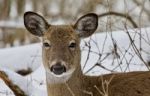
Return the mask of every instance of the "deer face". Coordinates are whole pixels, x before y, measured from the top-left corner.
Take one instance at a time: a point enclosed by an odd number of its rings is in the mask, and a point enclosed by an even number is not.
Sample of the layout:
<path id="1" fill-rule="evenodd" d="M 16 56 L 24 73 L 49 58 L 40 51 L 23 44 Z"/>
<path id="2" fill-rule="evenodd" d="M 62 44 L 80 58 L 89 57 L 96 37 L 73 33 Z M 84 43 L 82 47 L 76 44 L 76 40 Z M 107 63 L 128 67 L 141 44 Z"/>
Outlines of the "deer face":
<path id="1" fill-rule="evenodd" d="M 34 35 L 38 36 L 42 38 L 43 46 L 43 63 L 46 70 L 46 72 L 47 72 L 54 75 L 54 76 L 59 77 L 66 75 L 71 75 L 77 67 L 80 63 L 80 38 L 82 38 L 87 37 L 93 34 L 97 27 L 98 23 L 98 18 L 96 14 L 91 13 L 81 17 L 75 24 L 76 25 L 52 25 L 48 24 L 46 20 L 41 16 L 36 13 L 30 12 L 26 12 L 24 15 L 24 23 L 27 30 Z"/>
<path id="2" fill-rule="evenodd" d="M 43 36 L 43 60 L 46 71 L 48 71 L 57 76 L 61 76 L 65 74 L 72 73 L 78 65 L 77 65 L 80 58 L 80 47 L 79 45 L 80 39 L 77 34 L 76 34 L 71 26 L 63 25 L 65 26 L 52 26 L 52 24 L 50 28 L 49 26 L 48 32 L 46 32 Z"/>

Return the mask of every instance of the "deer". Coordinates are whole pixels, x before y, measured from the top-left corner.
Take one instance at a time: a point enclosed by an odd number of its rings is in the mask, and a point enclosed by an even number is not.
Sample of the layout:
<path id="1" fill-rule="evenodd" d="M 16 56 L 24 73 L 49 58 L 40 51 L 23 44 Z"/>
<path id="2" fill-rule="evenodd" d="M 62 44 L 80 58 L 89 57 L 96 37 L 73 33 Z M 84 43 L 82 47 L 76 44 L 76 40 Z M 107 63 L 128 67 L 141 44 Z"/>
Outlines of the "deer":
<path id="1" fill-rule="evenodd" d="M 81 59 L 80 40 L 86 38 L 90 36 L 96 31 L 98 24 L 98 18 L 97 14 L 93 13 L 89 13 L 79 18 L 76 22 L 76 23 L 69 25 L 53 25 L 48 23 L 46 19 L 41 15 L 37 13 L 30 11 L 24 13 L 24 24 L 26 29 L 32 34 L 42 39 L 42 59 L 43 65 L 45 69 L 46 79 L 46 84 L 47 88 L 48 96 L 150 96 L 150 72 L 148 71 L 140 71 L 121 73 L 113 73 L 97 76 L 92 76 L 84 75 L 80 64 Z"/>

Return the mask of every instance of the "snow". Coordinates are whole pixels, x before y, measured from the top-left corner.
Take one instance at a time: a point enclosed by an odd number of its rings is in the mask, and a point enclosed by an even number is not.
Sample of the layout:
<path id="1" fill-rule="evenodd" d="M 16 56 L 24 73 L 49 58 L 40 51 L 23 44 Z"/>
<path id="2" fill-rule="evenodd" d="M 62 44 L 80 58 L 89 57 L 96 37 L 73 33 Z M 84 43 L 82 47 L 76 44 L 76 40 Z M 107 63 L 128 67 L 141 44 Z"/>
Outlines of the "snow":
<path id="1" fill-rule="evenodd" d="M 136 29 L 128 30 L 130 35 L 134 41 L 134 43 L 139 51 L 141 48 L 142 50 L 138 52 L 140 52 L 144 61 L 144 62 L 141 60 L 141 58 L 136 54 L 131 45 L 131 42 L 127 33 L 126 30 L 122 31 L 109 32 L 105 33 L 97 34 L 93 35 L 91 39 L 89 38 L 85 39 L 86 43 L 90 41 L 90 45 L 92 46 L 91 51 L 87 64 L 88 66 L 85 68 L 84 73 L 95 64 L 98 62 L 99 62 L 101 66 L 103 66 L 108 69 L 107 70 L 103 68 L 99 67 L 95 67 L 94 70 L 87 73 L 92 75 L 93 73 L 98 75 L 102 74 L 109 73 L 112 71 L 117 72 L 139 71 L 140 70 L 148 70 L 144 63 L 145 62 L 147 62 L 146 63 L 150 61 L 149 59 L 150 43 L 149 41 L 150 33 L 149 34 L 150 29 L 148 28 L 144 28 L 142 29 Z M 86 60 L 85 58 L 89 57 L 88 56 L 87 54 L 89 49 L 88 47 L 84 47 L 83 49 L 82 56 L 82 64 L 81 62 L 82 66 Z M 114 42 L 117 46 L 117 55 L 119 55 L 118 59 L 114 53 L 113 55 L 112 51 L 114 50 L 114 44 L 113 44 Z M 100 59 L 99 53 L 101 54 L 101 58 Z M 95 53 L 97 52 L 98 54 Z M 140 33 L 141 35 L 139 35 Z M 140 37 L 141 36 L 141 40 Z M 87 51 L 84 51 L 85 50 Z M 98 71 L 95 71 L 96 70 Z"/>
<path id="2" fill-rule="evenodd" d="M 43 77 L 45 76 L 42 74 L 41 75 L 42 71 L 44 74 L 44 70 L 41 70 L 35 71 L 36 73 L 40 73 L 35 75 L 34 74 L 34 72 L 30 75 L 26 77 L 24 77 L 18 74 L 11 70 L 9 70 L 5 68 L 0 68 L 0 70 L 4 71 L 12 82 L 17 85 L 29 96 L 46 96 L 47 95 L 46 91 L 46 88 L 43 88 L 46 87 L 44 83 L 44 85 L 45 86 L 41 88 L 45 89 L 45 90 L 43 90 L 39 88 L 36 86 L 35 85 L 30 79 L 29 81 L 29 76 L 31 80 L 32 75 L 34 76 L 38 77 L 40 78 L 37 78 L 37 80 L 40 79 L 42 80 L 39 76 L 40 75 Z M 40 69 L 43 68 L 41 65 Z M 35 78 L 32 78 L 33 81 Z"/>
<path id="3" fill-rule="evenodd" d="M 12 91 L 10 90 L 8 86 L 6 86 L 4 82 L 0 79 L 0 87 L 1 85 L 0 90 L 0 96 L 14 96 Z"/>
<path id="4" fill-rule="evenodd" d="M 0 23 L 0 27 L 4 28 L 2 27 L 15 28 L 24 28 L 24 23 L 23 25 L 22 20 L 3 20 L 5 21 L 1 20 Z"/>
<path id="5" fill-rule="evenodd" d="M 14 71 L 17 71 L 18 70 L 31 68 L 33 70 L 37 69 L 37 66 L 38 68 L 41 64 L 41 44 L 35 44 L 31 45 L 24 46 L 12 48 L 1 49 L 0 52 L 1 53 L 0 56 L 1 61 L 0 62 L 0 67 L 4 67 Z"/>
<path id="6" fill-rule="evenodd" d="M 143 62 L 141 59 L 136 53 L 134 50 L 128 35 L 126 29 L 122 31 L 107 32 L 99 33 L 94 34 L 93 36 L 82 40 L 81 43 L 81 49 L 82 53 L 81 66 L 83 67 L 86 61 L 86 66 L 83 71 L 86 75 L 96 75 L 107 74 L 113 72 L 118 72 L 139 71 L 144 71 L 149 69 L 146 67 L 144 62 L 148 63 L 149 59 L 150 55 L 149 56 L 150 48 L 149 42 L 150 32 L 150 28 L 143 28 L 141 29 L 136 29 L 128 30 L 129 33 L 132 38 L 133 39 L 137 49 L 143 49 L 140 52 L 142 56 Z M 42 65 L 41 43 L 36 43 L 38 44 L 34 44 L 18 47 L 4 49 L 0 49 L 0 70 L 2 70 L 6 72 L 10 80 L 11 80 L 16 84 L 30 96 L 47 96 L 46 88 L 45 75 L 44 69 Z M 0 96 L 8 96 L 7 94 L 8 93 L 12 94 L 12 93 L 8 87 L 6 86 L 2 80 L 0 80 L 0 92 Z M 31 74 L 24 77 L 16 73 L 17 70 L 26 69 L 30 67 L 33 71 Z M 95 63 L 99 62 L 101 67 L 95 66 L 91 71 L 87 72 Z M 117 47 L 117 54 L 112 53 L 113 48 L 114 50 L 114 44 L 112 43 L 115 43 Z M 88 54 L 89 50 L 88 44 L 89 45 L 91 46 L 90 53 L 89 52 Z M 13 96 L 14 95 L 9 95 L 9 96 Z M 89 53 L 89 58 L 88 56 Z M 6 92 L 5 94 L 3 93 Z"/>

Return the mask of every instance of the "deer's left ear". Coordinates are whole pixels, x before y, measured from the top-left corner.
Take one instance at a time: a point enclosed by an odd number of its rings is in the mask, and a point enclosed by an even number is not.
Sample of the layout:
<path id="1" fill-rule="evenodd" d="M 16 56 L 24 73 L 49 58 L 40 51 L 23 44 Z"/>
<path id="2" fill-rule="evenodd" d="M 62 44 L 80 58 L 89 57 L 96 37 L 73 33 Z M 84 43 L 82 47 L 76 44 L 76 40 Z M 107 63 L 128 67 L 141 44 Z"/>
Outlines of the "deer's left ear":
<path id="1" fill-rule="evenodd" d="M 97 15 L 93 13 L 88 13 L 90 14 L 87 14 L 83 16 L 80 18 L 79 19 L 74 26 L 74 28 L 79 36 L 82 38 L 90 36 L 94 33 L 97 28 L 98 24 L 98 16 Z"/>

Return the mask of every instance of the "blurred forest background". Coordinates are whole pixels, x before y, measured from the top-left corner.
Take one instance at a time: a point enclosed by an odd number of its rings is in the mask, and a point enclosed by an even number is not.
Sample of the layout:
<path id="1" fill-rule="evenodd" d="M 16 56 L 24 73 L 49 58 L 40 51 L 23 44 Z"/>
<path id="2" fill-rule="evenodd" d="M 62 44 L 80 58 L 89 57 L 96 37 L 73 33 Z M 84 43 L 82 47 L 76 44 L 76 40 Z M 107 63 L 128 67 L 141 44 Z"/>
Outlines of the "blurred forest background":
<path id="1" fill-rule="evenodd" d="M 23 22 L 23 16 L 24 12 L 29 11 L 33 11 L 38 13 L 45 17 L 51 24 L 74 24 L 77 19 L 78 18 L 83 15 L 87 13 L 92 12 L 97 13 L 99 17 L 99 24 L 97 32 L 109 32 L 117 30 L 123 30 L 127 27 L 128 28 L 137 28 L 137 27 L 141 28 L 150 26 L 150 0 L 0 0 L 0 48 L 3 48 L 16 46 L 23 45 L 31 43 L 39 42 L 39 40 L 35 37 L 31 35 L 25 30 Z"/>

